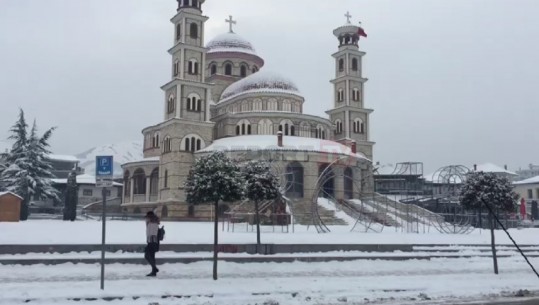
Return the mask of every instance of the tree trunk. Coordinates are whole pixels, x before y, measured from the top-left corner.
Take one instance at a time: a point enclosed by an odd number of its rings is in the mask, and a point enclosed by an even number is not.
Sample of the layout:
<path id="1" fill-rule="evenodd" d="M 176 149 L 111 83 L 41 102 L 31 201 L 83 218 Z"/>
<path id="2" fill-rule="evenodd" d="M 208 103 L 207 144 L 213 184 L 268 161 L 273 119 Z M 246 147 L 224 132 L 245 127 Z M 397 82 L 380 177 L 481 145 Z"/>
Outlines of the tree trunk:
<path id="1" fill-rule="evenodd" d="M 260 229 L 259 202 L 258 200 L 255 200 L 255 220 L 257 227 L 257 253 L 259 253 L 260 249 L 259 249 L 261 244 Z"/>
<path id="2" fill-rule="evenodd" d="M 491 235 L 491 244 L 493 260 L 494 268 L 494 273 L 497 274 L 498 274 L 498 265 L 496 251 L 495 243 L 494 224 L 494 218 L 491 212 L 489 212 L 489 219 Z"/>
<path id="3" fill-rule="evenodd" d="M 29 208 L 30 196 L 25 196 L 25 199 L 22 201 L 20 213 L 20 219 L 21 221 L 25 221 L 28 219 L 29 215 Z"/>
<path id="4" fill-rule="evenodd" d="M 218 207 L 219 201 L 215 201 L 214 214 L 214 244 L 213 265 L 213 279 L 216 280 L 218 279 L 218 269 L 217 271 L 218 263 Z"/>

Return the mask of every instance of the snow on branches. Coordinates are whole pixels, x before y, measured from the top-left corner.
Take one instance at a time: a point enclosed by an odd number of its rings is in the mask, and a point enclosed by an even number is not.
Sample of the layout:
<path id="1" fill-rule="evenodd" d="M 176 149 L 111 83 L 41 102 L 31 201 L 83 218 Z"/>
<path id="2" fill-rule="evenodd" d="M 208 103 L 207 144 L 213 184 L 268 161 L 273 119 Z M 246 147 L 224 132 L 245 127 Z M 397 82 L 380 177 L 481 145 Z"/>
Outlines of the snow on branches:
<path id="1" fill-rule="evenodd" d="M 508 179 L 504 177 L 500 177 L 493 173 L 473 172 L 468 175 L 466 182 L 461 190 L 460 195 L 462 205 L 467 209 L 480 209 L 483 204 L 488 204 L 493 208 L 498 210 L 510 212 L 515 210 L 516 201 L 518 200 L 518 195 L 513 191 L 513 187 Z"/>
<path id="2" fill-rule="evenodd" d="M 189 204 L 211 203 L 221 201 L 235 201 L 243 198 L 244 181 L 242 177 L 238 166 L 222 152 L 216 152 L 196 160 L 194 165 L 190 171 L 185 185 L 186 199 Z"/>

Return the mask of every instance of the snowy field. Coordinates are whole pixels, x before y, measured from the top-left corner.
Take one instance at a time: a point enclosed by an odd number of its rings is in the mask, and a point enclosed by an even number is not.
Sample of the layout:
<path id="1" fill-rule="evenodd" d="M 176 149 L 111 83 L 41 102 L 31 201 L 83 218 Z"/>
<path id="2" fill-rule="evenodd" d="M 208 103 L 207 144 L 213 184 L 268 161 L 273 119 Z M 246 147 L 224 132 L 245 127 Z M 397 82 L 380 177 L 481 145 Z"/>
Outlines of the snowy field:
<path id="1" fill-rule="evenodd" d="M 211 278 L 211 262 L 202 262 L 185 265 L 181 264 L 163 265 L 158 277 L 150 279 L 143 275 L 149 271 L 148 267 L 132 265 L 107 265 L 105 292 L 99 291 L 99 266 L 95 265 L 21 266 L 0 266 L 0 305 L 22 304 L 27 301 L 31 304 L 106 304 L 131 305 L 157 303 L 161 305 L 268 304 L 293 305 L 304 304 L 414 304 L 421 299 L 423 304 L 453 304 L 457 301 L 494 299 L 513 294 L 520 289 L 537 290 L 539 281 L 519 257 L 500 259 L 500 276 L 492 274 L 492 260 L 485 258 L 453 259 L 437 259 L 430 261 L 406 261 L 402 262 L 368 261 L 313 263 L 254 263 L 250 264 L 220 263 L 220 280 L 215 282 Z M 100 299 L 104 297 L 123 297 L 123 299 L 110 302 Z M 68 301 L 73 298 L 96 298 L 96 301 Z M 539 264 L 539 259 L 532 259 L 532 263 Z"/>
<path id="2" fill-rule="evenodd" d="M 143 276 L 150 270 L 147 266 L 111 264 L 106 266 L 106 291 L 99 290 L 99 266 L 92 264 L 78 264 L 18 266 L 0 265 L 0 304 L 63 304 L 77 304 L 146 305 L 154 303 L 161 305 L 203 305 L 232 304 L 266 305 L 401 304 L 453 304 L 460 301 L 496 299 L 512 295 L 520 289 L 527 289 L 535 293 L 539 290 L 539 281 L 519 255 L 499 259 L 500 275 L 492 274 L 492 259 L 484 257 L 396 261 L 368 260 L 340 262 L 246 263 L 219 262 L 220 281 L 211 280 L 211 262 L 199 262 L 188 264 L 167 264 L 160 266 L 161 271 L 156 279 Z M 381 233 L 368 233 L 349 232 L 350 226 L 331 226 L 332 233 L 319 234 L 311 227 L 295 226 L 295 233 L 280 233 L 280 227 L 273 233 L 271 227 L 265 227 L 261 240 L 266 243 L 399 244 L 488 244 L 491 238 L 488 231 L 476 231 L 468 235 L 446 235 L 434 231 L 424 234 L 396 232 L 388 229 Z M 100 244 L 102 223 L 96 221 L 65 222 L 48 220 L 32 220 L 19 223 L 0 223 L 0 244 Z M 213 239 L 211 223 L 164 223 L 167 243 L 211 243 Z M 129 244 L 141 244 L 145 242 L 145 224 L 141 221 L 108 221 L 108 243 Z M 256 237 L 253 232 L 246 232 L 244 224 L 236 226 L 235 232 L 220 231 L 222 243 L 254 243 Z M 539 230 L 535 229 L 511 230 L 516 240 L 522 244 L 537 244 Z M 47 254 L 32 253 L 17 257 L 44 259 L 59 256 L 66 258 L 97 257 L 99 252 L 87 253 Z M 165 251 L 158 254 L 158 258 L 203 255 L 194 253 L 170 253 Z M 426 249 L 435 250 L 439 247 L 416 246 L 414 252 L 418 257 L 436 253 L 422 252 Z M 496 233 L 498 244 L 509 244 L 509 240 L 502 231 Z M 118 253 L 106 255 L 110 257 L 140 257 L 140 253 Z M 454 246 L 462 250 L 459 254 L 479 254 L 464 246 Z M 322 255 L 368 255 L 362 252 L 330 253 Z M 394 252 L 382 254 L 386 256 L 399 256 L 405 253 Z M 532 247 L 530 254 L 537 254 L 539 247 Z M 247 254 L 221 254 L 225 256 L 247 256 Z M 532 263 L 539 266 L 539 258 L 531 258 Z M 498 254 L 509 254 L 503 246 Z M 15 257 L 2 254 L 1 258 Z M 111 301 L 102 298 L 118 298 Z"/>
<path id="3" fill-rule="evenodd" d="M 262 242 L 267 243 L 298 244 L 490 244 L 490 231 L 478 230 L 466 235 L 452 235 L 439 233 L 432 227 L 428 233 L 410 233 L 396 232 L 394 228 L 386 228 L 382 233 L 370 233 L 350 232 L 350 226 L 330 226 L 331 232 L 324 234 L 318 234 L 314 227 L 310 227 L 295 225 L 294 229 L 295 233 L 281 233 L 281 227 L 275 227 L 275 233 L 272 227 L 263 227 Z M 101 244 L 101 221 L 91 221 L 65 222 L 53 220 L 31 220 L 26 222 L 14 223 L 0 223 L 0 244 Z M 193 223 L 165 222 L 166 236 L 165 243 L 176 244 L 213 244 L 213 223 Z M 140 244 L 145 243 L 145 225 L 143 221 L 107 221 L 107 243 L 114 244 Z M 235 232 L 227 231 L 226 223 L 223 232 L 220 224 L 220 243 L 256 243 L 256 234 L 251 231 L 247 232 L 245 224 L 235 224 Z M 539 229 L 512 229 L 511 234 L 519 244 L 539 244 Z M 496 231 L 496 241 L 500 244 L 510 244 L 509 240 L 503 231 Z M 291 225 L 288 231 L 292 232 Z"/>

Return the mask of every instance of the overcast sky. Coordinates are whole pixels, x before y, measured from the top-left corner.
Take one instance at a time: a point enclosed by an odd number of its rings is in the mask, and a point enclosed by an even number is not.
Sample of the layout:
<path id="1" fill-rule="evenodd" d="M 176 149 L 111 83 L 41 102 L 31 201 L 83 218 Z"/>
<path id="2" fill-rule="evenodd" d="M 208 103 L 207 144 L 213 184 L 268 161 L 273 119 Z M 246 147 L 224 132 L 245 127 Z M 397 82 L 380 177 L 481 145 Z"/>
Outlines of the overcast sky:
<path id="1" fill-rule="evenodd" d="M 369 80 L 366 86 L 366 106 L 376 111 L 372 114 L 371 137 L 375 142 L 375 160 L 383 164 L 410 161 L 425 162 L 425 172 L 436 170 L 441 165 L 492 162 L 515 169 L 539 162 L 539 2 L 535 0 L 349 0 L 329 1 L 315 0 L 206 0 L 203 13 L 210 17 L 206 27 L 206 40 L 227 31 L 228 27 L 224 20 L 230 13 L 238 22 L 236 32 L 251 41 L 270 69 L 278 71 L 294 80 L 306 98 L 305 112 L 323 116 L 332 103 L 333 54 L 339 44 L 331 32 L 346 21 L 344 15 L 348 9 L 356 22 L 361 20 L 369 38 L 360 41 L 360 48 L 368 54 L 364 58 L 364 74 Z M 170 80 L 170 58 L 166 50 L 173 45 L 173 27 L 169 20 L 175 13 L 177 5 L 175 0 L 0 0 L 0 138 L 6 138 L 20 106 L 26 111 L 29 119 L 37 118 L 40 128 L 58 126 L 52 142 L 54 153 L 75 154 L 98 145 L 142 139 L 141 129 L 162 121 L 163 95 L 159 87 Z"/>

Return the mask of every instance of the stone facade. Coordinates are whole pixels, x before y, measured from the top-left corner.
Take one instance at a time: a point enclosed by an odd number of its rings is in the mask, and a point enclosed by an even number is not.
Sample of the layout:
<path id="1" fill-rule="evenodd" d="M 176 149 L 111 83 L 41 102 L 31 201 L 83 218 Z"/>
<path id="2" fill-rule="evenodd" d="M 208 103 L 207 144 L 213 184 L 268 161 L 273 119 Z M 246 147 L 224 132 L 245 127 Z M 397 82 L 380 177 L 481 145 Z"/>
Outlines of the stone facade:
<path id="1" fill-rule="evenodd" d="M 202 15 L 203 0 L 195 1 L 180 1 L 177 15 L 170 20 L 174 26 L 174 45 L 169 51 L 172 61 L 171 80 L 162 87 L 164 94 L 164 111 L 163 122 L 146 128 L 142 131 L 144 138 L 144 160 L 124 165 L 124 189 L 123 208 L 128 211 L 141 213 L 155 209 L 162 217 L 170 219 L 209 219 L 235 206 L 235 203 L 225 204 L 216 212 L 211 205 L 188 206 L 185 202 L 184 184 L 189 171 L 196 158 L 212 152 L 214 141 L 240 136 L 275 135 L 280 131 L 285 137 L 316 138 L 320 146 L 337 142 L 356 149 L 359 153 L 334 153 L 321 150 L 299 149 L 289 151 L 265 149 L 249 151 L 232 149 L 228 151 L 231 157 L 238 160 L 265 159 L 271 156 L 272 164 L 281 170 L 281 183 L 295 186 L 286 188 L 287 196 L 296 200 L 307 202 L 322 194 L 316 185 L 322 174 L 333 171 L 331 182 L 324 184 L 323 190 L 336 199 L 356 198 L 365 191 L 372 191 L 372 148 L 374 143 L 369 141 L 369 114 L 373 111 L 364 107 L 364 85 L 367 80 L 363 78 L 361 62 L 365 53 L 359 51 L 356 40 L 343 43 L 342 37 L 358 30 L 350 24 L 334 31 L 340 42 L 339 49 L 333 56 L 336 62 L 334 85 L 335 98 L 329 111 L 329 119 L 303 113 L 305 99 L 292 81 L 266 69 L 262 58 L 258 56 L 253 46 L 230 28 L 230 32 L 216 37 L 204 47 L 204 27 L 208 18 Z M 345 163 L 324 172 L 325 167 L 338 159 Z M 289 182 L 291 175 L 295 180 Z"/>

